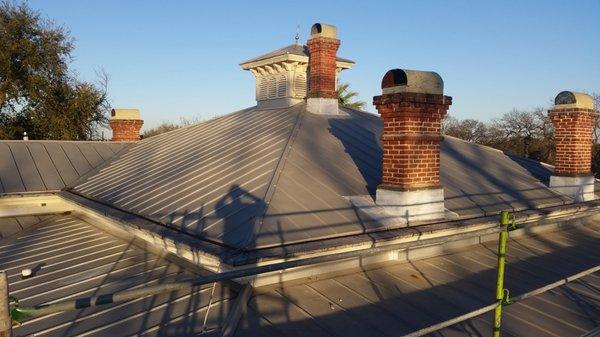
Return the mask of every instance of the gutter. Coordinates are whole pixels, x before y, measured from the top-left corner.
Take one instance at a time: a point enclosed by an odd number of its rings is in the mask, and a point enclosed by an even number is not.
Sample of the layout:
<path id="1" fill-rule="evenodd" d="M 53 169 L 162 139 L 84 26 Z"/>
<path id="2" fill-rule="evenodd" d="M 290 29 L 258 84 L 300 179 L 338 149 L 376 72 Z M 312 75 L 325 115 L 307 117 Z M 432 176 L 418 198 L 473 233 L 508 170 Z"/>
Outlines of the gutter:
<path id="1" fill-rule="evenodd" d="M 391 261 L 413 260 L 443 254 L 451 250 L 497 239 L 498 216 L 491 216 L 462 220 L 458 220 L 359 234 L 244 252 L 234 251 L 230 248 L 197 238 L 187 233 L 182 233 L 129 212 L 123 211 L 69 191 L 63 191 L 58 194 L 30 197 L 0 198 L 0 216 L 11 216 L 37 214 L 49 214 L 48 209 L 60 213 L 70 211 L 75 216 L 117 237 L 127 240 L 132 240 L 144 248 L 162 256 L 166 256 L 215 273 L 248 270 L 255 268 L 275 268 L 273 272 L 249 274 L 235 281 L 242 283 L 250 283 L 255 287 L 299 279 L 320 276 L 324 274 Z M 583 203 L 556 206 L 542 209 L 513 212 L 516 222 L 525 226 L 521 229 L 513 232 L 512 236 L 529 235 L 545 231 L 554 231 L 566 226 L 589 224 L 593 217 L 600 214 L 600 199 Z M 53 200 L 55 208 L 46 209 L 40 204 L 44 200 Z M 19 203 L 26 203 L 27 207 L 19 207 Z M 9 209 L 17 210 L 7 215 Z M 287 266 L 281 270 L 275 266 Z M 10 199 L 11 205 L 6 204 Z"/>

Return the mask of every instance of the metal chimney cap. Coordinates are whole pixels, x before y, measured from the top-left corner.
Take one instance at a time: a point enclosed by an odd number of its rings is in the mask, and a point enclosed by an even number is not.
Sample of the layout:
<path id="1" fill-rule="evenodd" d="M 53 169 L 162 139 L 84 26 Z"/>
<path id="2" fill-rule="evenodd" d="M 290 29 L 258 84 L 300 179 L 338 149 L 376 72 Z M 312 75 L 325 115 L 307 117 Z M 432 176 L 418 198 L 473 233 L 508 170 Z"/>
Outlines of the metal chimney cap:
<path id="1" fill-rule="evenodd" d="M 575 108 L 594 109 L 594 100 L 590 95 L 583 93 L 568 91 L 562 91 L 556 96 L 555 101 L 555 108 Z"/>
<path id="2" fill-rule="evenodd" d="M 111 120 L 141 120 L 141 117 L 139 109 L 112 109 L 111 114 Z"/>
<path id="3" fill-rule="evenodd" d="M 337 39 L 337 29 L 335 26 L 326 24 L 318 23 L 316 23 L 312 26 L 311 31 L 311 38 L 315 38 L 320 37 L 328 38 Z"/>
<path id="4" fill-rule="evenodd" d="M 388 94 L 406 92 L 432 94 L 443 94 L 443 81 L 440 75 L 434 72 L 403 69 L 391 69 L 383 77 L 381 86 L 383 94 Z"/>

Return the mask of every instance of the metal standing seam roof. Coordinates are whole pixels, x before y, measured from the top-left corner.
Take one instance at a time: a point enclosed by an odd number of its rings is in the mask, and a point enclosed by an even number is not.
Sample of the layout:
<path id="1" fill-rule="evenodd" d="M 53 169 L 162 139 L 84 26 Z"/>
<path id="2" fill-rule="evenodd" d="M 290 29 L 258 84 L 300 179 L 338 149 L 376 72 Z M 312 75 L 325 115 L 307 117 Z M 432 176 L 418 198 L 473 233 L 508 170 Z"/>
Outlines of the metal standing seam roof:
<path id="1" fill-rule="evenodd" d="M 47 216 L 21 216 L 17 217 L 13 217 L 5 218 L 0 219 L 1 224 L 0 227 L 0 239 L 8 237 L 20 232 L 38 223 L 47 218 Z"/>
<path id="2" fill-rule="evenodd" d="M 106 142 L 69 141 L 14 141 L 0 140 L 0 190 L 0 194 L 30 192 L 39 192 L 51 190 L 59 190 L 72 183 L 84 175 L 108 161 L 132 143 Z"/>
<path id="3" fill-rule="evenodd" d="M 290 54 L 309 57 L 308 47 L 305 45 L 296 44 L 292 44 L 265 54 L 245 61 L 239 64 L 244 64 L 258 61 L 286 54 Z M 342 62 L 351 63 L 355 62 L 348 59 L 337 57 L 336 60 Z"/>
<path id="4" fill-rule="evenodd" d="M 59 300 L 72 299 L 159 284 L 191 277 L 194 273 L 173 263 L 116 238 L 75 217 L 67 216 L 54 216 L 8 240 L 0 240 L 0 268 L 8 274 L 9 294 L 16 297 L 22 306 L 34 306 Z M 13 328 L 15 336 L 122 336 L 133 335 L 156 336 L 195 336 L 201 333 L 218 335 L 236 293 L 226 282 L 199 287 L 195 289 L 142 298 L 117 304 L 57 313 L 29 320 Z M 34 270 L 34 277 L 21 279 L 20 274 L 25 267 Z M 0 227 L 5 225 L 6 219 L 0 219 Z"/>
<path id="5" fill-rule="evenodd" d="M 293 285 L 284 284 L 271 291 L 257 293 L 250 299 L 248 311 L 239 323 L 236 337 L 262 336 L 290 337 L 295 336 L 344 336 L 400 336 L 475 310 L 492 303 L 495 296 L 496 262 L 497 242 L 490 243 L 464 248 L 447 255 L 414 261 L 389 264 L 372 270 L 351 270 L 339 276 L 321 277 L 317 281 Z M 580 226 L 568 230 L 509 240 L 505 284 L 513 297 L 598 265 L 600 261 L 600 235 L 598 230 Z M 596 272 L 581 279 L 507 307 L 503 308 L 502 336 L 579 336 L 600 324 L 600 301 L 597 293 L 600 288 L 600 273 Z M 492 334 L 492 312 L 436 332 L 431 336 L 486 336 Z"/>
<path id="6" fill-rule="evenodd" d="M 316 115 L 305 111 L 306 104 L 302 103 L 289 108 L 265 110 L 250 108 L 209 121 L 141 141 L 84 182 L 74 187 L 75 192 L 121 209 L 141 215 L 194 236 L 237 250 L 244 251 L 382 230 L 381 224 L 362 220 L 346 196 L 373 195 L 379 182 L 382 152 L 379 137 L 382 125 L 377 115 L 346 109 L 346 115 Z M 499 151 L 446 136 L 441 147 L 441 181 L 445 191 L 446 207 L 463 218 L 493 215 L 503 209 L 520 210 L 560 205 L 573 201 L 552 191 L 531 172 L 549 169 L 534 161 L 519 161 Z"/>

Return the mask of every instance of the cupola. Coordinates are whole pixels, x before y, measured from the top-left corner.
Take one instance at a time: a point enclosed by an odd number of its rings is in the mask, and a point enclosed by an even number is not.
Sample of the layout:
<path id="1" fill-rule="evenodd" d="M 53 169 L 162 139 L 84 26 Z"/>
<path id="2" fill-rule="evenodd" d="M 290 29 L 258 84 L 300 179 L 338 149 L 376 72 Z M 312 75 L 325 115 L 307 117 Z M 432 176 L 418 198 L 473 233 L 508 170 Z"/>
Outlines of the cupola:
<path id="1" fill-rule="evenodd" d="M 256 99 L 258 108 L 275 108 L 288 107 L 304 101 L 307 97 L 309 84 L 309 51 L 308 46 L 296 43 L 274 51 L 243 62 L 239 65 L 245 70 L 249 70 L 256 77 Z M 351 68 L 354 63 L 353 61 L 337 57 L 336 60 L 336 76 L 342 70 Z"/>

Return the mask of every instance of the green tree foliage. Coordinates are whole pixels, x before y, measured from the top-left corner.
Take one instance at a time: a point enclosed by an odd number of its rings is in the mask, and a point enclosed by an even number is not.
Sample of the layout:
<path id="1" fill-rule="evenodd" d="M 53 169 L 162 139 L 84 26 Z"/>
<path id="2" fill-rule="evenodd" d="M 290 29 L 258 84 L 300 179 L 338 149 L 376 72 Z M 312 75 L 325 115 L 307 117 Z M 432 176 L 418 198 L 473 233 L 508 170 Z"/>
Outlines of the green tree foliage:
<path id="1" fill-rule="evenodd" d="M 0 3 L 0 139 L 20 139 L 25 131 L 31 139 L 58 139 L 81 140 L 95 138 L 99 126 L 105 125 L 110 107 L 108 103 L 106 90 L 107 78 L 106 74 L 99 74 L 98 84 L 80 81 L 68 70 L 74 45 L 68 31 L 41 17 L 39 13 L 22 4 L 4 1 Z"/>
<path id="2" fill-rule="evenodd" d="M 363 110 L 366 103 L 363 101 L 354 101 L 358 94 L 350 89 L 350 83 L 340 83 L 337 88 L 338 99 L 340 104 L 345 107 L 356 110 Z"/>

